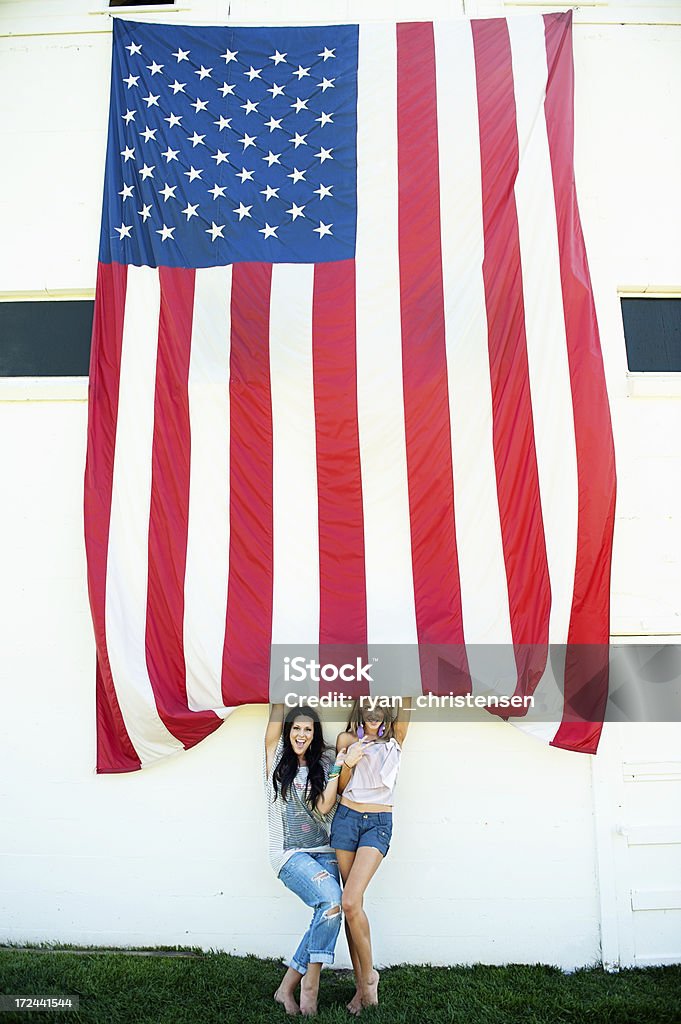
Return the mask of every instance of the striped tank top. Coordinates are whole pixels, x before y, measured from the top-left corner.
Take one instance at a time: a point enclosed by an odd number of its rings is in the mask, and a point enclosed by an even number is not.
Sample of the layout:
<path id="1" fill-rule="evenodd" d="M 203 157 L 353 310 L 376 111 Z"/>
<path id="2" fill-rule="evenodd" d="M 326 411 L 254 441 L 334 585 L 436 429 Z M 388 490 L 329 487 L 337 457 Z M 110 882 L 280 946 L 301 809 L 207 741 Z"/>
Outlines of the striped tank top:
<path id="1" fill-rule="evenodd" d="M 329 833 L 336 807 L 324 815 L 312 810 L 305 799 L 308 771 L 306 766 L 299 767 L 286 801 L 282 799 L 280 786 L 276 798 L 272 777 L 284 749 L 283 734 L 277 745 L 269 775 L 267 773 L 266 751 L 263 746 L 263 778 L 265 787 L 269 840 L 269 857 L 271 865 L 277 876 L 285 863 L 294 853 L 301 852 L 329 853 L 334 851 L 329 844 Z M 325 785 L 328 780 L 328 775 L 333 759 L 325 756 L 323 762 Z"/>

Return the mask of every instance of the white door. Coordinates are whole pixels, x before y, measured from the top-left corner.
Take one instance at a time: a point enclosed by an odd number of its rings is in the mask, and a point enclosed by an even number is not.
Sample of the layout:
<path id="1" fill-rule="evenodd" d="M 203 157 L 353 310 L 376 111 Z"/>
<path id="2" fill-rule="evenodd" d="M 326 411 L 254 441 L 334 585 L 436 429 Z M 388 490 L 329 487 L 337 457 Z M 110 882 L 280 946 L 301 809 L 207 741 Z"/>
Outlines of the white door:
<path id="1" fill-rule="evenodd" d="M 629 723 L 605 725 L 598 754 L 592 760 L 592 767 L 601 916 L 601 942 L 603 962 L 607 968 L 681 963 L 681 723 Z"/>

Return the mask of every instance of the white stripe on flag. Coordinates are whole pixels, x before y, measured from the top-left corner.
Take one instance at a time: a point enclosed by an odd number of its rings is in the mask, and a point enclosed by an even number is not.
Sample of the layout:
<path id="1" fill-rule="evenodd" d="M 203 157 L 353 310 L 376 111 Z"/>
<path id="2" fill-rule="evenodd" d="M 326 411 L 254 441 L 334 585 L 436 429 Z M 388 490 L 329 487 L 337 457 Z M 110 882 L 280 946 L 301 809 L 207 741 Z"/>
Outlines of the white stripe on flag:
<path id="1" fill-rule="evenodd" d="M 357 400 L 364 517 L 368 639 L 370 659 L 372 644 L 409 644 L 414 657 L 403 665 L 407 647 L 403 647 L 399 667 L 406 693 L 411 692 L 419 676 L 408 492 L 402 372 L 398 229 L 396 73 L 397 62 L 395 25 L 370 24 L 362 26 L 359 43 L 357 168 L 358 212 L 356 258 L 357 298 Z"/>
<path id="2" fill-rule="evenodd" d="M 188 384 L 191 448 L 188 530 L 184 596 L 185 604 L 183 630 L 188 707 L 193 710 L 211 709 L 224 717 L 228 714 L 223 705 L 221 681 L 226 615 L 229 561 L 230 402 L 229 398 L 231 266 L 197 270 L 195 278 L 194 310 Z"/>
<path id="3" fill-rule="evenodd" d="M 150 513 L 155 384 L 160 298 L 158 270 L 129 267 L 121 359 L 119 397 L 106 580 L 106 631 L 109 657 L 121 712 L 130 738 L 143 765 L 181 749 L 182 745 L 167 729 L 158 714 L 146 663 L 146 639 L 149 517 Z"/>
<path id="4" fill-rule="evenodd" d="M 520 161 L 515 190 L 519 225 L 528 356 L 539 477 L 552 595 L 549 641 L 564 644 L 568 634 L 577 546 L 577 468 L 572 401 L 564 320 L 553 184 L 543 101 L 546 89 L 547 73 L 543 19 L 509 19 L 515 89 Z"/>
<path id="5" fill-rule="evenodd" d="M 435 31 L 438 108 L 442 248 L 447 360 L 456 527 L 464 627 L 473 692 L 486 690 L 492 681 L 497 692 L 514 692 L 517 672 L 513 651 L 506 574 L 498 505 L 492 429 L 493 422 L 485 292 L 482 271 L 484 244 L 479 132 L 475 64 L 470 25 L 436 22 Z M 456 139 L 455 156 L 445 142 Z"/>
<path id="6" fill-rule="evenodd" d="M 279 264 L 273 267 L 270 308 L 270 364 L 273 444 L 273 578 L 272 645 L 312 645 L 318 650 L 320 621 L 318 504 L 312 342 L 313 265 Z M 281 700 L 275 658 L 270 679 L 271 695 Z"/>
<path id="7" fill-rule="evenodd" d="M 521 254 L 528 358 L 539 478 L 552 597 L 548 639 L 554 644 L 566 644 L 571 611 L 577 543 L 578 492 L 576 447 L 560 273 L 558 240 L 552 174 L 544 108 L 548 73 L 543 18 L 508 19 L 514 77 L 520 163 L 515 187 Z M 555 707 L 558 691 L 551 664 L 534 693 L 536 705 L 548 700 Z M 526 723 L 528 732 L 547 741 L 553 737 L 561 718 L 554 722 Z M 553 667 L 562 681 L 562 650 L 552 652 Z"/>

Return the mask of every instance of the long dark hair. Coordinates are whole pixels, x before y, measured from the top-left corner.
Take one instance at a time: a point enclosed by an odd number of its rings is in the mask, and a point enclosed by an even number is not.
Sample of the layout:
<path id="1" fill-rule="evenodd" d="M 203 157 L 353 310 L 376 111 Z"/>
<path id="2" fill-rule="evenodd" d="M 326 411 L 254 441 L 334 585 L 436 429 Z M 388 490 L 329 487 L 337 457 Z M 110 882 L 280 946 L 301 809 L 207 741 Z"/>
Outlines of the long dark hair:
<path id="1" fill-rule="evenodd" d="M 316 809 L 317 803 L 325 788 L 324 757 L 328 749 L 324 740 L 321 722 L 315 709 L 304 707 L 292 708 L 287 715 L 283 727 L 283 749 L 281 757 L 274 770 L 272 778 L 274 791 L 276 800 L 280 790 L 282 799 L 287 800 L 299 766 L 298 757 L 290 744 L 290 736 L 292 725 L 297 718 L 304 717 L 312 720 L 314 728 L 312 741 L 305 754 L 308 773 L 305 795 L 305 799 L 312 810 Z"/>

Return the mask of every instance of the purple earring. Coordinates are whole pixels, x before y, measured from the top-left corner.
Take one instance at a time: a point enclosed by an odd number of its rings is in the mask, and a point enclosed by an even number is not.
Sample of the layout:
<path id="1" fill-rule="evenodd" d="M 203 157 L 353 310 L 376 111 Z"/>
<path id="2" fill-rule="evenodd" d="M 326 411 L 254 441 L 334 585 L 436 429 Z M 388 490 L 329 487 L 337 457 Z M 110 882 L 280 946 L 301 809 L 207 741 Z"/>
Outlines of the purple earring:
<path id="1" fill-rule="evenodd" d="M 357 730 L 357 735 L 360 740 L 364 737 L 365 733 L 364 729 L 362 724 L 359 724 Z"/>
<path id="2" fill-rule="evenodd" d="M 382 723 L 378 730 L 378 736 L 381 737 L 384 735 L 385 729 L 385 725 Z"/>

